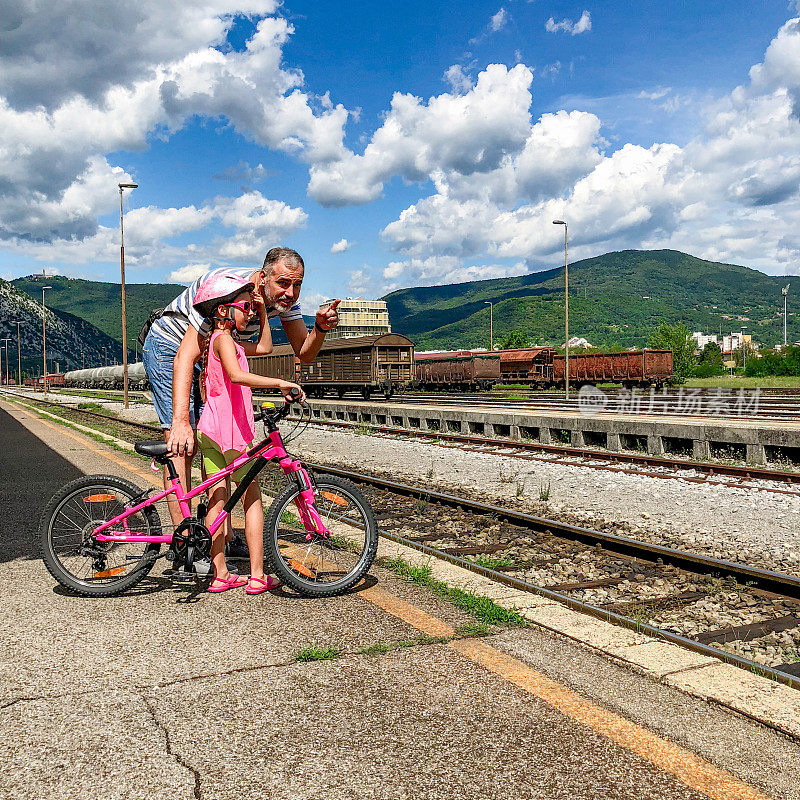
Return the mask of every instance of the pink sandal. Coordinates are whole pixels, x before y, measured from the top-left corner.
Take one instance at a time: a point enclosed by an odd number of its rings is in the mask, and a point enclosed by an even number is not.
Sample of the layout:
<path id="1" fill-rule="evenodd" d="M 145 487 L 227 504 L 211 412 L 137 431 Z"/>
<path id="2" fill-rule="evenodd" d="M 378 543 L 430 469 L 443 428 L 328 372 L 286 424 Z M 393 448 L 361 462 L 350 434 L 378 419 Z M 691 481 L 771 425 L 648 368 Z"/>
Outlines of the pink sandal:
<path id="1" fill-rule="evenodd" d="M 232 574 L 227 578 L 214 577 L 207 591 L 213 593 L 218 593 L 226 591 L 230 589 L 237 588 L 244 586 L 247 582 L 242 576 Z"/>
<path id="2" fill-rule="evenodd" d="M 272 590 L 280 585 L 280 581 L 272 576 L 268 576 L 264 579 L 250 576 L 247 588 L 245 590 L 246 593 L 250 595 L 255 595 Z M 260 587 L 252 585 L 255 582 L 262 584 Z"/>

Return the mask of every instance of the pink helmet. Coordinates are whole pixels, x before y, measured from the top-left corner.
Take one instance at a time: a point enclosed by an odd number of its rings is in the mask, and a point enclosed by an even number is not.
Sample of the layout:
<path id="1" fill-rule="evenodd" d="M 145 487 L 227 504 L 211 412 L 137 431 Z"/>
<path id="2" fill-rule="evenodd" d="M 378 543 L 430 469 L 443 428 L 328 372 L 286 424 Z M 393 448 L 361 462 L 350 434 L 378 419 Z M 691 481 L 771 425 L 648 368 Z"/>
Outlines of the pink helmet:
<path id="1" fill-rule="evenodd" d="M 211 319 L 217 306 L 225 303 L 234 301 L 237 296 L 245 291 L 250 291 L 254 290 L 254 284 L 234 274 L 224 272 L 211 276 L 202 283 L 195 295 L 193 306 L 200 314 Z"/>

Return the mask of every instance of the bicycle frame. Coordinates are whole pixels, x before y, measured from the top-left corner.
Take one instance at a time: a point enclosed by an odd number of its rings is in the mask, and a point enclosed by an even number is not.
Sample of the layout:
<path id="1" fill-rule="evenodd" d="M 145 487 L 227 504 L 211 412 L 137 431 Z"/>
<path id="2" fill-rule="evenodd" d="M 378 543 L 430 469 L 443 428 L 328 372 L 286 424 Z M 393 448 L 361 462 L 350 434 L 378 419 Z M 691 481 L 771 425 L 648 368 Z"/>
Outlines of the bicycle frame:
<path id="1" fill-rule="evenodd" d="M 277 429 L 269 431 L 267 438 L 237 458 L 229 465 L 204 481 L 188 492 L 184 491 L 179 479 L 173 468 L 170 478 L 171 487 L 129 509 L 94 529 L 93 534 L 97 542 L 137 542 L 167 544 L 172 542 L 173 532 L 160 535 L 141 535 L 130 533 L 127 523 L 128 517 L 174 494 L 177 500 L 184 519 L 191 518 L 190 500 L 227 477 L 250 461 L 254 462 L 213 522 L 207 527 L 212 536 L 218 531 L 250 484 L 269 461 L 277 460 L 286 475 L 294 474 L 300 487 L 300 493 L 295 503 L 307 533 L 306 539 L 310 540 L 315 535 L 330 536 L 330 532 L 323 523 L 314 506 L 314 490 L 310 477 L 300 461 L 289 456 L 283 444 L 280 433 Z M 122 531 L 114 530 L 104 533 L 121 523 Z"/>

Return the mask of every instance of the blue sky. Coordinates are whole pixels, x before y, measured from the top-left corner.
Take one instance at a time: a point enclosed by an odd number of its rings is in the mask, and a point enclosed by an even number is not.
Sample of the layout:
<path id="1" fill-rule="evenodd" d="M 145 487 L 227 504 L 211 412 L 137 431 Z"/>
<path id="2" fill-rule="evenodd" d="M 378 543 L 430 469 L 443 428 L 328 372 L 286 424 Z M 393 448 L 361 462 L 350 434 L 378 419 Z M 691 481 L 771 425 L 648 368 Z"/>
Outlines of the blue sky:
<path id="1" fill-rule="evenodd" d="M 67 275 L 117 281 L 119 241 L 117 181 L 136 180 L 141 187 L 126 196 L 126 278 L 132 282 L 188 281 L 210 265 L 259 264 L 268 248 L 280 243 L 297 248 L 308 263 L 304 297 L 309 308 L 324 297 L 383 293 L 399 287 L 521 274 L 558 264 L 562 238 L 550 221 L 559 216 L 570 222 L 570 251 L 575 259 L 618 249 L 673 247 L 699 256 L 752 266 L 773 274 L 796 274 L 800 265 L 800 27 L 797 3 L 780 0 L 717 3 L 551 2 L 547 0 L 455 3 L 322 3 L 305 0 L 209 0 L 203 4 L 142 0 L 133 7 L 93 0 L 31 4 L 12 0 L 0 49 L 0 277 L 11 278 L 48 268 Z"/>

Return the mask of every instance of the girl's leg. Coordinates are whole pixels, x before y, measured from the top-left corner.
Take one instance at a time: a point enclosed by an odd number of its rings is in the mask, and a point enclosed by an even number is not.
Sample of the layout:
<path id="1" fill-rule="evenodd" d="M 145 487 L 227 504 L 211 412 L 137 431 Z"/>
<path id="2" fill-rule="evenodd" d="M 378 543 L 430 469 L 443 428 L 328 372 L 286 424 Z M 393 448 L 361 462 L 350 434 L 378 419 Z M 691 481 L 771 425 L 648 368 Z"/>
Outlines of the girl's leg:
<path id="1" fill-rule="evenodd" d="M 254 578 L 264 578 L 263 561 L 263 535 L 264 515 L 260 487 L 256 479 L 248 487 L 242 498 L 245 511 L 245 534 L 250 556 L 250 575 Z"/>
<path id="2" fill-rule="evenodd" d="M 223 524 L 213 536 L 211 550 L 211 557 L 215 578 L 229 578 L 230 574 L 224 557 L 225 537 L 225 528 Z M 209 502 L 208 520 L 214 520 L 221 512 L 227 499 L 227 494 L 225 481 L 211 488 Z"/>

